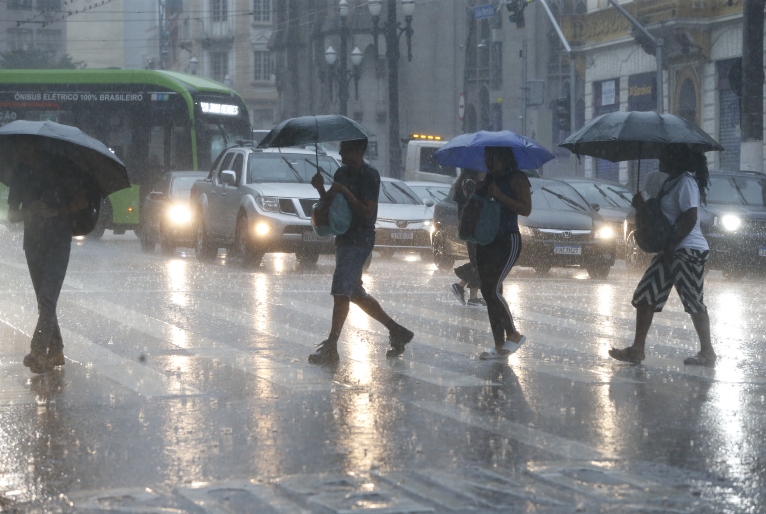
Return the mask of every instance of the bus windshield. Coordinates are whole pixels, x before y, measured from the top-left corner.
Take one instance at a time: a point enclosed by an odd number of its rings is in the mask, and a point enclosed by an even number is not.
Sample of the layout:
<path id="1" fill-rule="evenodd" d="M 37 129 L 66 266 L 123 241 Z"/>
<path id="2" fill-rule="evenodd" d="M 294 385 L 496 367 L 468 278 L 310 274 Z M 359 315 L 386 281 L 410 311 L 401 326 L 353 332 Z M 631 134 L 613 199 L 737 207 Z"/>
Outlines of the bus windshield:
<path id="1" fill-rule="evenodd" d="M 197 120 L 196 128 L 197 142 L 198 170 L 209 170 L 218 156 L 224 149 L 233 144 L 238 140 L 248 140 L 252 139 L 250 125 L 238 119 L 215 119 L 210 116 Z"/>

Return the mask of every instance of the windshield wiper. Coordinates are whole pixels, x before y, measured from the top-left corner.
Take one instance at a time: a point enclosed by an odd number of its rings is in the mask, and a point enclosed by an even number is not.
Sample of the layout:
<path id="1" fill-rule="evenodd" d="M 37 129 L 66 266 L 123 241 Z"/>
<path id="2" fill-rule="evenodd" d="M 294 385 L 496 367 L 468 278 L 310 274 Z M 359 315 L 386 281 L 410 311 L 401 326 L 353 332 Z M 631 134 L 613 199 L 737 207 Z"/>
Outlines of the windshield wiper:
<path id="1" fill-rule="evenodd" d="M 736 179 L 732 178 L 728 180 L 730 180 L 731 184 L 732 183 L 741 199 L 744 205 L 748 205 L 748 203 L 745 198 L 744 194 L 741 189 L 741 187 L 737 184 Z"/>
<path id="2" fill-rule="evenodd" d="M 580 209 L 586 212 L 586 208 L 581 205 L 575 201 L 571 199 L 566 196 L 549 189 L 543 186 L 542 190 L 548 192 L 552 194 L 563 201 Z"/>
<path id="3" fill-rule="evenodd" d="M 632 199 L 628 198 L 623 192 L 616 190 L 610 187 L 607 187 L 607 189 L 613 192 L 625 200 L 630 204 L 632 204 Z"/>
<path id="4" fill-rule="evenodd" d="M 617 207 L 618 206 L 614 200 L 606 194 L 598 184 L 594 183 L 594 186 L 602 196 L 606 199 L 608 203 L 615 207 Z"/>
<path id="5" fill-rule="evenodd" d="M 319 173 L 326 177 L 332 182 L 334 181 L 334 177 L 320 166 L 313 162 L 308 159 L 304 159 L 307 163 L 314 167 Z"/>
<path id="6" fill-rule="evenodd" d="M 279 148 L 278 150 L 281 158 L 288 166 L 291 171 L 292 171 L 299 183 L 303 183 L 304 182 L 300 174 L 288 160 L 281 154 L 281 150 Z"/>
<path id="7" fill-rule="evenodd" d="M 394 197 L 389 193 L 388 192 L 385 187 L 381 184 L 381 190 L 385 196 L 389 199 L 390 203 L 395 204 L 397 203 Z"/>

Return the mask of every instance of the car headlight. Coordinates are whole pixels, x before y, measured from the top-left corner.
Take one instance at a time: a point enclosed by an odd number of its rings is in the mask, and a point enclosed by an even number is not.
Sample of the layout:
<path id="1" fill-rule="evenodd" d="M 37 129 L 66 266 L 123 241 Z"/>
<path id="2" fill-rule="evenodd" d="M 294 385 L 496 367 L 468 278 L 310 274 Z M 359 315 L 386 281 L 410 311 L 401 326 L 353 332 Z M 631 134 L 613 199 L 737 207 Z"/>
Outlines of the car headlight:
<path id="1" fill-rule="evenodd" d="M 279 197 L 265 197 L 261 196 L 256 199 L 256 204 L 263 210 L 269 212 L 279 212 Z"/>
<path id="2" fill-rule="evenodd" d="M 595 235 L 595 239 L 610 239 L 614 238 L 615 234 L 614 230 L 611 226 L 607 225 L 596 230 Z"/>
<path id="3" fill-rule="evenodd" d="M 168 212 L 168 218 L 173 224 L 180 225 L 189 223 L 191 219 L 191 213 L 190 209 L 186 206 L 182 205 L 173 205 Z"/>
<path id="4" fill-rule="evenodd" d="M 731 214 L 725 214 L 720 219 L 720 225 L 727 231 L 733 232 L 739 229 L 742 223 L 741 218 L 735 215 Z"/>
<path id="5" fill-rule="evenodd" d="M 534 236 L 534 229 L 531 228 L 527 226 L 521 225 L 519 225 L 519 230 L 521 235 L 526 236 Z"/>
<path id="6" fill-rule="evenodd" d="M 255 224 L 254 229 L 256 235 L 260 236 L 264 236 L 268 234 L 270 232 L 271 228 L 268 223 L 263 222 L 259 222 Z"/>
<path id="7" fill-rule="evenodd" d="M 425 227 L 430 227 L 432 224 L 432 220 L 428 219 L 430 220 L 423 220 L 422 222 Z"/>

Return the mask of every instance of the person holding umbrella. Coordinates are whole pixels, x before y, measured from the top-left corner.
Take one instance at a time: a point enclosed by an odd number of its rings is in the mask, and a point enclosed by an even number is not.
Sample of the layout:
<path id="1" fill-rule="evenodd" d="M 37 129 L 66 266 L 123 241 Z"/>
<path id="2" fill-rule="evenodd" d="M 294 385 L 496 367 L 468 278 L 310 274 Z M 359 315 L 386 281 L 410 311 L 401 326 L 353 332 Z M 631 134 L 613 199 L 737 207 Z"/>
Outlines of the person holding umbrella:
<path id="1" fill-rule="evenodd" d="M 17 153 L 20 163 L 14 171 L 10 183 L 8 202 L 8 221 L 13 222 L 24 222 L 23 246 L 38 305 L 38 321 L 33 334 L 30 353 L 24 357 L 23 364 L 34 373 L 46 373 L 51 367 L 64 365 L 63 342 L 56 314 L 56 306 L 68 266 L 72 236 L 71 215 L 89 206 L 85 180 L 86 176 L 77 172 L 68 160 L 55 159 L 36 150 L 34 144 L 27 138 L 19 136 L 17 144 Z"/>
<path id="2" fill-rule="evenodd" d="M 700 341 L 700 352 L 684 360 L 685 365 L 715 366 L 716 355 L 711 343 L 709 314 L 703 301 L 704 269 L 709 253 L 709 246 L 702 233 L 697 211 L 700 203 L 705 201 L 707 189 L 709 185 L 707 163 L 704 154 L 693 150 L 685 145 L 672 145 L 665 148 L 659 158 L 659 170 L 669 176 L 660 191 L 660 205 L 662 212 L 673 225 L 673 231 L 665 249 L 655 255 L 635 290 L 632 303 L 636 310 L 636 330 L 633 344 L 629 347 L 609 350 L 609 355 L 616 360 L 638 364 L 644 360 L 646 339 L 655 312 L 661 312 L 673 287 L 678 292 L 685 310 L 691 317 Z M 633 206 L 638 207 L 645 200 L 640 193 L 633 198 Z"/>
<path id="3" fill-rule="evenodd" d="M 344 165 L 335 172 L 334 181 L 329 191 L 325 190 L 323 177 L 318 173 L 311 179 L 321 198 L 328 194 L 342 194 L 347 201 L 352 213 L 351 225 L 346 233 L 336 236 L 336 265 L 331 288 L 334 299 L 331 330 L 328 338 L 319 344 L 316 351 L 307 357 L 310 364 L 336 364 L 339 360 L 337 344 L 352 302 L 359 306 L 365 313 L 381 323 L 388 329 L 391 348 L 386 355 L 392 357 L 401 355 L 405 349 L 405 345 L 413 339 L 414 333 L 394 321 L 382 308 L 375 298 L 366 292 L 362 283 L 363 268 L 373 249 L 375 238 L 375 226 L 380 185 L 380 176 L 378 171 L 364 162 L 363 157 L 367 147 L 367 139 L 341 141 L 340 154 Z"/>

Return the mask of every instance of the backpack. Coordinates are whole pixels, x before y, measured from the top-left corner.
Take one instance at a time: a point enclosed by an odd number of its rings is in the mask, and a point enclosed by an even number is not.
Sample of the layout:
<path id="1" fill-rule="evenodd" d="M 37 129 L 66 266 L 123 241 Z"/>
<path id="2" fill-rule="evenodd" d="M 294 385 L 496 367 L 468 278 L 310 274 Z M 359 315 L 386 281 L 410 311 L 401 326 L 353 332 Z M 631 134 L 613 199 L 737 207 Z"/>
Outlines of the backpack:
<path id="1" fill-rule="evenodd" d="M 69 215 L 71 224 L 72 236 L 83 236 L 89 234 L 95 227 L 99 217 L 101 202 L 101 198 L 95 194 L 95 196 L 88 194 L 88 206 L 84 209 Z"/>
<path id="2" fill-rule="evenodd" d="M 668 219 L 662 212 L 661 207 L 661 200 L 673 187 L 664 192 L 664 184 L 657 198 L 650 198 L 642 203 L 636 210 L 635 219 L 636 228 L 635 235 L 636 242 L 640 249 L 648 253 L 657 253 L 665 249 L 673 233 L 673 226 Z"/>
<path id="3" fill-rule="evenodd" d="M 312 226 L 315 232 L 318 236 L 341 235 L 346 233 L 350 227 L 352 216 L 351 210 L 345 197 L 341 194 L 326 194 L 323 198 L 318 201 L 312 212 Z"/>
<path id="4" fill-rule="evenodd" d="M 468 201 L 462 211 L 458 227 L 458 238 L 467 242 L 473 242 L 482 245 L 487 245 L 491 243 L 497 235 L 499 227 L 501 206 L 495 199 L 488 197 L 480 196 L 474 193 L 469 197 Z"/>

